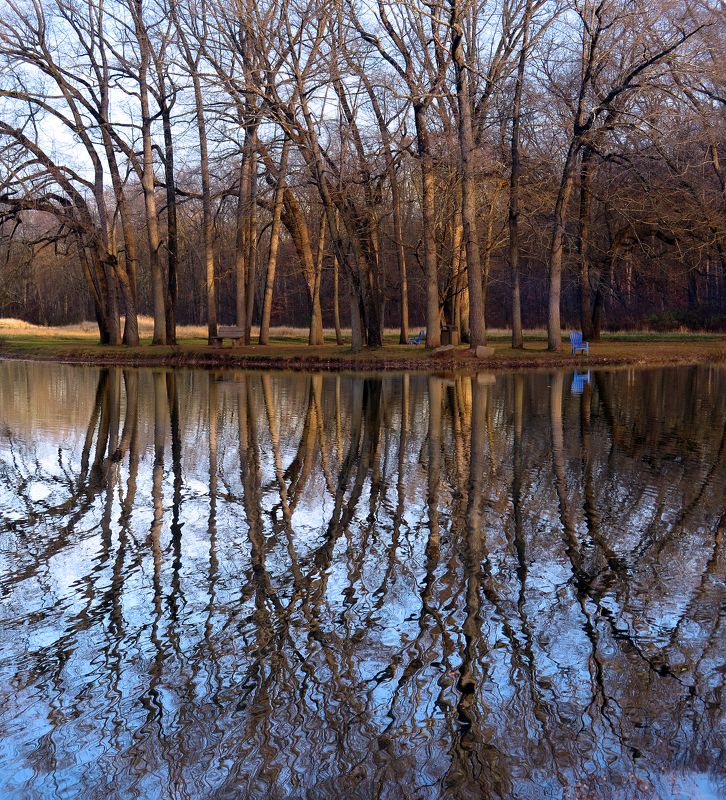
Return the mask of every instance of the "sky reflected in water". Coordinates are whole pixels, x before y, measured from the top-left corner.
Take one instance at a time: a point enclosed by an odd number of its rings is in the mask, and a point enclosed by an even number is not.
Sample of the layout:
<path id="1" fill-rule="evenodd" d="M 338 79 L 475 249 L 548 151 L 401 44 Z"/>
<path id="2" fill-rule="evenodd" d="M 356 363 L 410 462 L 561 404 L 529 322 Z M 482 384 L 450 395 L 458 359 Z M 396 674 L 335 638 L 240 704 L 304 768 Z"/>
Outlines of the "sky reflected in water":
<path id="1" fill-rule="evenodd" d="M 0 361 L 0 798 L 21 798 L 707 798 L 726 797 L 724 693 L 724 529 L 726 525 L 726 369 L 711 367 L 593 373 L 573 385 L 572 372 L 464 377 L 124 370 Z"/>

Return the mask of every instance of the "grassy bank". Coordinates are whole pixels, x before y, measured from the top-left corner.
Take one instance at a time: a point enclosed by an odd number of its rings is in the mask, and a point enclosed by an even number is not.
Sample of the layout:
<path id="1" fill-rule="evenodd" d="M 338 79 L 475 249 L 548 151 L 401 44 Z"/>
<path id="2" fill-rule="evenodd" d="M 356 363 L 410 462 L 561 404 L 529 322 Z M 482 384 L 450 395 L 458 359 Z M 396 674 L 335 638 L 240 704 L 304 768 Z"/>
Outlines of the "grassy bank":
<path id="1" fill-rule="evenodd" d="M 490 332 L 489 344 L 495 348 L 494 357 L 477 360 L 466 346 L 443 353 L 436 353 L 424 347 L 399 345 L 396 331 L 387 331 L 384 347 L 353 354 L 348 341 L 340 346 L 330 343 L 315 347 L 306 345 L 306 331 L 293 329 L 274 329 L 269 347 L 260 345 L 207 347 L 204 329 L 197 327 L 179 328 L 179 343 L 176 347 L 150 345 L 151 332 L 149 324 L 142 324 L 142 345 L 136 348 L 103 346 L 98 343 L 95 327 L 91 323 L 61 328 L 42 328 L 11 320 L 0 320 L 0 357 L 109 365 L 160 366 L 241 367 L 287 369 L 394 369 L 455 370 L 546 368 L 550 367 L 651 366 L 726 361 L 726 336 L 713 334 L 626 332 L 607 333 L 601 341 L 592 343 L 590 355 L 571 357 L 566 335 L 560 353 L 547 352 L 545 331 L 530 331 L 525 338 L 525 350 L 511 350 L 509 332 L 500 330 Z M 331 330 L 327 338 L 335 341 Z"/>

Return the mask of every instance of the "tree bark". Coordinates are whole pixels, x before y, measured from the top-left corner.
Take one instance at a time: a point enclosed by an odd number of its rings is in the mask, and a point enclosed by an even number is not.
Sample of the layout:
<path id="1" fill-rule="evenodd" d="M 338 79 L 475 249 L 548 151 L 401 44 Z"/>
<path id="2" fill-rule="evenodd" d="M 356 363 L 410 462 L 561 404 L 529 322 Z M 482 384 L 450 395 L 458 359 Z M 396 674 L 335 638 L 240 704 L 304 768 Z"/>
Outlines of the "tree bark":
<path id="1" fill-rule="evenodd" d="M 573 140 L 570 145 L 562 173 L 556 201 L 549 255 L 548 333 L 548 351 L 558 351 L 561 345 L 561 321 L 560 317 L 561 277 L 564 243 L 564 237 L 568 205 L 572 187 L 572 181 L 578 143 Z"/>
<path id="2" fill-rule="evenodd" d="M 116 256 L 114 263 L 115 271 L 117 276 L 125 313 L 125 320 L 123 334 L 123 343 L 129 346 L 138 346 L 139 342 L 137 295 L 136 288 L 137 259 L 136 238 L 126 199 L 114 148 L 107 130 L 102 125 L 102 138 L 114 192 L 124 245 L 124 256 L 122 264 Z"/>
<path id="3" fill-rule="evenodd" d="M 167 344 L 175 345 L 177 341 L 176 332 L 176 312 L 178 292 L 178 247 L 177 196 L 175 181 L 174 162 L 174 152 L 171 117 L 171 111 L 165 94 L 166 90 L 166 84 L 160 69 L 159 80 L 160 106 L 164 143 L 164 158 L 167 234 L 166 239 L 167 261 L 166 330 Z"/>
<path id="4" fill-rule="evenodd" d="M 508 214 L 510 267 L 512 286 L 511 304 L 512 326 L 512 349 L 524 349 L 523 337 L 520 283 L 519 245 L 520 192 L 521 172 L 520 147 L 521 104 L 529 39 L 529 27 L 531 16 L 531 2 L 528 0 L 525 10 L 522 25 L 522 43 L 518 63 L 512 111 L 510 198 Z"/>
<path id="5" fill-rule="evenodd" d="M 327 221 L 327 217 L 325 213 L 321 216 L 318 237 L 318 250 L 314 255 L 310 235 L 310 231 L 306 217 L 296 197 L 290 189 L 286 189 L 284 196 L 284 202 L 282 219 L 291 236 L 301 264 L 307 290 L 310 317 L 309 344 L 322 344 L 322 312 L 320 304 L 320 275 L 322 268 L 322 259 Z M 335 219 L 337 225 L 337 215 Z"/>
<path id="6" fill-rule="evenodd" d="M 422 178 L 422 237 L 424 245 L 424 268 L 426 283 L 426 345 L 433 348 L 440 346 L 440 312 L 435 227 L 435 186 L 433 160 L 430 152 L 429 137 L 425 117 L 425 107 L 420 103 L 414 103 L 414 113 L 417 135 L 417 146 Z"/>
<path id="7" fill-rule="evenodd" d="M 150 56 L 150 45 L 142 17 L 142 6 L 140 0 L 134 0 L 134 19 L 141 57 L 138 72 L 138 80 L 141 106 L 143 162 L 141 182 L 144 195 L 150 268 L 152 281 L 152 291 L 154 326 L 152 344 L 157 345 L 166 344 L 166 324 L 165 291 L 161 263 L 159 255 L 161 241 L 159 232 L 152 144 L 152 119 L 149 98 L 148 75 Z"/>
<path id="8" fill-rule="evenodd" d="M 363 328 L 360 310 L 360 302 L 359 293 L 355 289 L 352 277 L 349 281 L 350 321 L 351 321 L 351 347 L 354 352 L 360 352 L 364 346 L 363 333 Z"/>
<path id="9" fill-rule="evenodd" d="M 593 338 L 593 326 L 591 296 L 590 275 L 591 206 L 591 187 L 593 174 L 593 151 L 585 145 L 582 152 L 580 168 L 580 197 L 579 220 L 579 234 L 578 247 L 580 259 L 580 308 L 581 328 L 584 340 L 589 341 Z"/>
<path id="10" fill-rule="evenodd" d="M 200 152 L 200 165 L 202 176 L 203 214 L 203 225 L 206 289 L 208 338 L 209 344 L 212 344 L 217 331 L 216 284 L 214 258 L 214 223 L 212 205 L 208 150 L 205 118 L 203 101 L 200 82 L 197 74 L 194 78 L 194 91 Z"/>
<path id="11" fill-rule="evenodd" d="M 463 46 L 463 31 L 458 0 L 451 0 L 452 53 L 456 82 L 457 106 L 459 114 L 458 127 L 462 189 L 462 213 L 463 231 L 466 254 L 470 311 L 470 343 L 472 348 L 486 344 L 486 330 L 484 300 L 482 289 L 482 272 L 477 230 L 474 170 L 473 156 L 474 152 L 474 144 L 469 91 L 469 81 Z"/>
<path id="12" fill-rule="evenodd" d="M 104 288 L 106 312 L 105 316 L 106 322 L 106 331 L 108 339 L 107 343 L 111 345 L 117 345 L 122 344 L 116 275 L 114 265 L 115 259 L 111 259 L 106 253 L 100 260 L 101 266 L 100 272 L 103 276 L 103 284 Z"/>
<path id="13" fill-rule="evenodd" d="M 266 272 L 265 288 L 260 326 L 259 343 L 264 345 L 269 344 L 269 333 L 273 293 L 276 270 L 280 236 L 281 220 L 284 202 L 285 182 L 288 156 L 289 140 L 285 138 L 282 148 L 273 209 L 273 216 L 270 237 L 270 246 Z"/>
<path id="14" fill-rule="evenodd" d="M 339 278 L 339 265 L 337 256 L 333 255 L 333 268 L 334 296 L 333 300 L 334 306 L 334 320 L 336 343 L 339 346 L 343 344 L 342 332 L 340 318 Z"/>
<path id="15" fill-rule="evenodd" d="M 400 287 L 399 291 L 400 301 L 400 329 L 399 344 L 407 344 L 409 333 L 409 313 L 407 268 L 403 238 L 403 231 L 401 207 L 400 189 L 395 171 L 391 170 L 389 181 L 391 186 L 392 200 L 393 228 L 394 243 L 399 271 Z"/>
<path id="16" fill-rule="evenodd" d="M 323 260 L 325 244 L 325 217 L 323 214 L 320 219 L 317 248 L 314 264 L 314 271 L 312 283 L 310 287 L 310 323 L 308 345 L 320 345 L 324 343 L 322 312 L 320 296 Z"/>
<path id="17" fill-rule="evenodd" d="M 469 311 L 469 297 L 463 238 L 462 203 L 460 186 L 457 192 L 456 208 L 454 215 L 454 226 L 452 234 L 452 270 L 454 278 L 456 297 L 454 319 L 454 323 L 459 331 L 462 342 L 470 342 Z"/>
<path id="18" fill-rule="evenodd" d="M 258 247 L 257 232 L 257 166 L 258 156 L 256 130 L 256 125 L 250 134 L 251 142 L 249 177 L 249 204 L 246 261 L 246 320 L 245 343 L 250 344 L 252 321 L 254 311 L 255 289 L 257 274 L 257 253 Z"/>
<path id="19" fill-rule="evenodd" d="M 246 271 L 246 258 L 247 222 L 246 204 L 248 200 L 249 190 L 249 160 L 247 150 L 248 143 L 246 139 L 242 163 L 240 170 L 237 204 L 236 237 L 235 248 L 235 277 L 236 325 L 246 331 L 247 327 L 247 307 L 246 292 L 247 288 Z"/>

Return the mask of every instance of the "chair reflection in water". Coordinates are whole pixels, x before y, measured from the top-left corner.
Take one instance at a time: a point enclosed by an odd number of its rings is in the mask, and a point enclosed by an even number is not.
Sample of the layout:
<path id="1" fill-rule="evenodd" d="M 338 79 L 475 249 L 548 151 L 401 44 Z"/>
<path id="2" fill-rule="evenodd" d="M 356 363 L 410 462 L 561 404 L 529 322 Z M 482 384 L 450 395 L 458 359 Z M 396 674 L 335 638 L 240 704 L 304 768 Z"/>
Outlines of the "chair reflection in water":
<path id="1" fill-rule="evenodd" d="M 585 384 L 590 384 L 590 372 L 588 369 L 587 373 L 580 373 L 576 372 L 574 373 L 571 387 L 571 393 L 574 395 L 579 395 L 583 393 Z"/>

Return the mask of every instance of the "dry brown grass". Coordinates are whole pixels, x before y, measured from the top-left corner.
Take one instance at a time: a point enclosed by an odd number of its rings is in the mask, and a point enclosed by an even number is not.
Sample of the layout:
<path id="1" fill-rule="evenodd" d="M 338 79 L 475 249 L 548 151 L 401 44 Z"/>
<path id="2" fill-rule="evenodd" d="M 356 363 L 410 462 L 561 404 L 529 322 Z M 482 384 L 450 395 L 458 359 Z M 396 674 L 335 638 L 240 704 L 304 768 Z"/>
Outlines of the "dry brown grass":
<path id="1" fill-rule="evenodd" d="M 90 342 L 98 341 L 98 327 L 94 321 L 87 321 L 64 326 L 45 326 L 37 325 L 13 318 L 0 318 L 0 336 L 11 338 L 16 337 L 31 336 L 35 339 L 79 339 Z M 292 343 L 306 343 L 309 330 L 304 327 L 279 326 L 270 328 L 271 339 L 288 340 Z M 178 340 L 207 340 L 207 325 L 180 325 L 177 329 Z M 142 340 L 150 340 L 153 335 L 153 317 L 141 315 L 139 319 L 139 332 Z M 487 334 L 494 339 L 506 339 L 512 334 L 508 329 L 490 328 Z M 385 328 L 384 335 L 388 345 L 398 342 L 399 328 Z M 335 342 L 335 332 L 333 328 L 324 328 L 324 337 L 327 342 Z M 528 337 L 541 337 L 547 333 L 542 329 L 533 329 L 526 332 Z M 259 335 L 259 326 L 252 326 L 252 340 L 256 341 Z M 414 336 L 421 330 L 421 326 L 412 326 L 409 333 Z M 342 330 L 344 338 L 350 341 L 350 328 Z"/>
<path id="2" fill-rule="evenodd" d="M 49 326 L 35 325 L 21 320 L 10 318 L 0 318 L 0 335 L 29 334 L 40 337 L 61 337 L 76 336 L 86 338 L 98 338 L 98 325 L 92 321 L 84 321 L 79 323 L 63 326 Z M 191 338 L 206 337 L 206 326 L 179 326 L 180 335 Z M 142 337 L 153 335 L 153 318 L 149 316 L 139 316 L 139 330 Z"/>
<path id="3" fill-rule="evenodd" d="M 38 337 L 80 337 L 94 339 L 98 338 L 98 327 L 94 321 L 87 321 L 65 326 L 47 326 L 37 325 L 14 318 L 0 318 L 0 335 L 32 335 Z M 636 331 L 609 331 L 603 335 L 605 339 L 633 339 L 654 338 L 660 340 L 699 338 L 705 334 L 682 329 L 670 332 L 659 332 L 644 329 Z M 308 327 L 278 326 L 271 328 L 271 336 L 280 339 L 306 340 L 308 335 Z M 207 339 L 207 325 L 180 325 L 177 329 L 179 339 Z M 153 317 L 142 315 L 139 319 L 139 330 L 142 338 L 150 338 L 153 334 Z M 504 328 L 488 328 L 487 335 L 494 339 L 505 339 L 511 336 L 511 330 Z M 525 337 L 533 339 L 538 339 L 546 336 L 546 328 L 535 328 L 525 330 Z M 397 338 L 400 329 L 391 327 L 385 329 L 385 335 L 388 340 Z M 326 340 L 335 340 L 335 331 L 331 328 L 325 328 L 324 333 Z M 411 335 L 416 335 L 423 326 L 413 325 L 410 330 Z M 259 326 L 252 326 L 252 336 L 255 340 L 259 334 Z M 347 339 L 350 335 L 350 329 L 343 329 L 343 334 Z M 563 339 L 567 339 L 567 332 L 563 332 Z"/>
<path id="4" fill-rule="evenodd" d="M 27 334 L 40 337 L 63 337 L 76 336 L 86 338 L 98 338 L 98 328 L 95 322 L 89 321 L 63 326 L 45 326 L 37 325 L 13 318 L 0 318 L 0 335 Z M 272 337 L 300 339 L 308 337 L 308 329 L 302 327 L 281 326 L 271 328 Z M 177 327 L 178 338 L 198 338 L 207 339 L 207 325 L 181 325 Z M 143 315 L 138 318 L 140 334 L 142 338 L 153 336 L 153 317 Z M 324 331 L 326 338 L 335 338 L 335 330 L 327 327 Z M 252 326 L 252 337 L 256 339 L 259 335 L 259 326 Z M 387 335 L 396 335 L 398 330 L 392 328 L 385 331 Z M 343 331 L 344 335 L 350 335 L 350 329 Z"/>

